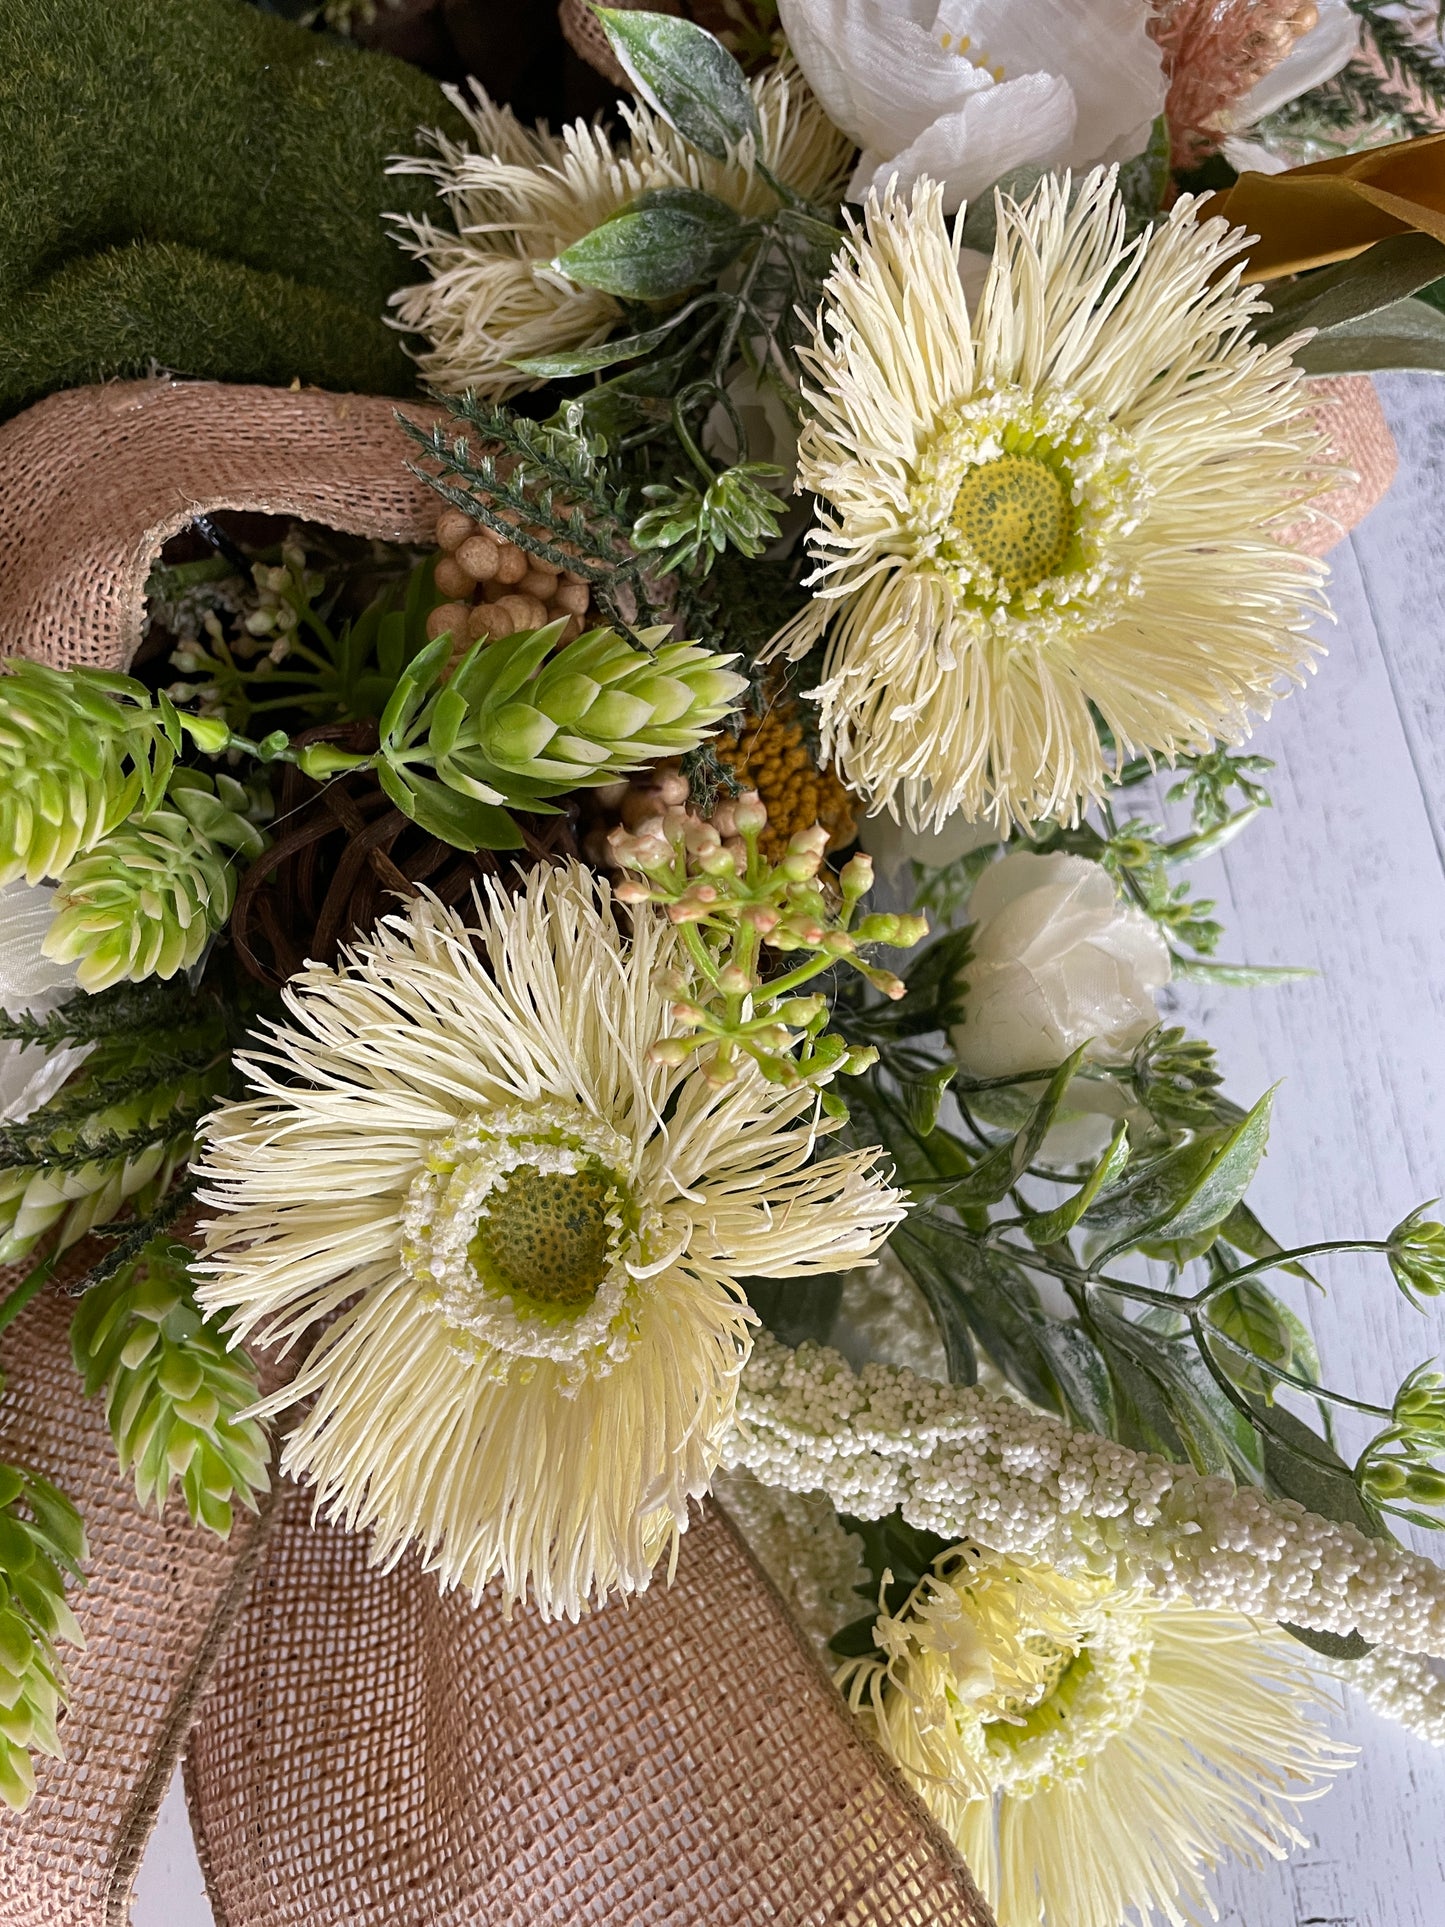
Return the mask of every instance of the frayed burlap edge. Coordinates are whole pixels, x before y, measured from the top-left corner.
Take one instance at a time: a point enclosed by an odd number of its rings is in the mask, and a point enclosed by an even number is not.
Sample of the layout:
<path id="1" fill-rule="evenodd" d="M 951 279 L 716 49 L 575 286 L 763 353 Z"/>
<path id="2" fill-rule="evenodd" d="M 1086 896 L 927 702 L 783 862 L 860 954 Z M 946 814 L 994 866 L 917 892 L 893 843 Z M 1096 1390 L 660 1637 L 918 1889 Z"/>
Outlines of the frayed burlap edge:
<path id="1" fill-rule="evenodd" d="M 395 542 L 424 543 L 431 538 L 440 504 L 432 491 L 404 465 L 418 451 L 396 421 L 396 405 L 387 398 L 159 379 L 85 387 L 53 395 L 0 426 L 0 653 L 18 653 L 58 666 L 127 667 L 141 640 L 146 579 L 165 542 L 199 515 L 220 509 L 262 511 Z M 430 426 L 437 410 L 409 404 L 406 415 Z"/>
<path id="2" fill-rule="evenodd" d="M 993 1927 L 960 1855 L 852 1716 L 739 1536 L 711 1503 L 684 1536 L 675 1580 L 570 1623 L 547 1624 L 526 1607 L 504 1622 L 494 1588 L 476 1606 L 463 1594 L 442 1595 L 414 1556 L 385 1573 L 368 1566 L 365 1542 L 329 1523 L 309 1520 L 306 1494 L 290 1492 L 191 1739 L 185 1774 L 198 1847 L 218 1921 L 225 1927 L 383 1927 L 408 1919 L 443 1927 L 626 1923 L 628 1927 L 822 1927 Z"/>

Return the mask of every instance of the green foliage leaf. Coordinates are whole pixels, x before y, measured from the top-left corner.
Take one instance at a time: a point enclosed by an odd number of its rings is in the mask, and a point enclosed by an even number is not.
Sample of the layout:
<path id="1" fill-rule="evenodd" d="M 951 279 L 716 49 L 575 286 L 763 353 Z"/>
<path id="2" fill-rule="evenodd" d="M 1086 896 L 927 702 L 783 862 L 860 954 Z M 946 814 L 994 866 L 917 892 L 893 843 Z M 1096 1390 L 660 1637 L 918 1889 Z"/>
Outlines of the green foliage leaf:
<path id="1" fill-rule="evenodd" d="M 1159 1452 L 1176 1460 L 1187 1458 L 1199 1471 L 1258 1478 L 1262 1464 L 1261 1451 L 1254 1427 L 1221 1390 L 1189 1337 L 1171 1338 L 1145 1328 L 1100 1303 L 1092 1305 L 1085 1325 L 1104 1357 L 1115 1390 L 1119 1421 L 1115 1436 L 1136 1449 Z"/>
<path id="2" fill-rule="evenodd" d="M 1116 1180 L 1124 1170 L 1130 1154 L 1127 1126 L 1122 1120 L 1115 1128 L 1111 1141 L 1103 1157 L 1090 1173 L 1079 1190 L 1051 1211 L 1026 1218 L 1023 1229 L 1033 1242 L 1042 1247 L 1064 1238 L 1079 1222 L 1101 1191 Z"/>
<path id="3" fill-rule="evenodd" d="M 1057 1115 L 1066 1091 L 1088 1045 L 1080 1046 L 1052 1075 L 1043 1095 L 1033 1107 L 1022 1129 L 1007 1143 L 986 1154 L 967 1175 L 914 1189 L 915 1195 L 961 1207 L 993 1204 L 1004 1197 L 1033 1161 Z"/>
<path id="4" fill-rule="evenodd" d="M 1378 1512 L 1361 1494 L 1350 1469 L 1329 1444 L 1289 1410 L 1278 1405 L 1260 1416 L 1266 1484 L 1277 1495 L 1297 1500 L 1309 1510 L 1331 1520 L 1355 1526 L 1369 1537 L 1386 1540 L 1393 1538 Z"/>
<path id="5" fill-rule="evenodd" d="M 1162 113 L 1153 122 L 1148 143 L 1143 151 L 1120 165 L 1118 175 L 1118 191 L 1128 212 L 1130 232 L 1140 230 L 1158 213 L 1170 182 L 1170 136 L 1166 117 Z"/>
<path id="6" fill-rule="evenodd" d="M 1409 233 L 1383 239 L 1350 260 L 1302 276 L 1287 285 L 1269 289 L 1270 312 L 1257 319 L 1254 331 L 1261 340 L 1273 344 L 1302 329 L 1313 329 L 1324 335 L 1390 309 L 1445 275 L 1445 244 L 1423 233 Z"/>
<path id="7" fill-rule="evenodd" d="M 760 128 L 755 103 L 741 66 L 712 34 L 684 19 L 661 13 L 625 11 L 599 7 L 595 10 L 622 67 L 644 100 L 687 140 L 704 153 L 720 161 L 745 138 L 760 139 Z"/>
<path id="8" fill-rule="evenodd" d="M 1329 1659 L 1343 1661 L 1353 1661 L 1364 1657 L 1374 1648 L 1356 1631 L 1346 1635 L 1300 1627 L 1290 1622 L 1280 1621 L 1281 1629 L 1309 1649 Z"/>
<path id="9" fill-rule="evenodd" d="M 652 355 L 678 325 L 697 311 L 702 302 L 692 302 L 652 329 L 621 337 L 584 349 L 516 359 L 510 365 L 538 378 L 548 380 L 564 379 L 590 374 L 621 362 Z"/>
<path id="10" fill-rule="evenodd" d="M 1082 1222 L 1100 1233 L 1104 1257 L 1147 1241 L 1190 1241 L 1222 1222 L 1240 1201 L 1257 1167 L 1267 1139 L 1273 1090 L 1269 1091 L 1238 1124 L 1199 1131 L 1175 1149 L 1146 1163 L 1135 1175 L 1097 1199 L 1084 1215 Z"/>
<path id="11" fill-rule="evenodd" d="M 831 1274 L 790 1279 L 748 1278 L 741 1281 L 749 1303 L 765 1327 L 784 1345 L 794 1348 L 805 1342 L 826 1343 L 839 1310 L 843 1283 L 841 1275 Z"/>
<path id="12" fill-rule="evenodd" d="M 905 975 L 906 995 L 881 1014 L 893 1036 L 907 1037 L 950 1028 L 963 1019 L 964 977 L 972 952 L 972 929 L 968 926 L 947 932 L 925 947 L 912 961 Z"/>
<path id="13" fill-rule="evenodd" d="M 665 301 L 717 276 L 740 252 L 753 230 L 729 205 L 695 188 L 664 188 L 640 195 L 629 207 L 577 241 L 557 258 L 556 268 L 576 282 L 625 299 Z"/>
<path id="14" fill-rule="evenodd" d="M 1445 313 L 1413 296 L 1382 311 L 1341 325 L 1305 344 L 1295 355 L 1299 366 L 1311 375 L 1367 374 L 1396 368 L 1445 373 Z"/>
<path id="15" fill-rule="evenodd" d="M 1171 948 L 1172 974 L 1176 979 L 1196 981 L 1231 988 L 1264 987 L 1312 978 L 1319 973 L 1309 967 L 1236 964 L 1185 955 Z"/>

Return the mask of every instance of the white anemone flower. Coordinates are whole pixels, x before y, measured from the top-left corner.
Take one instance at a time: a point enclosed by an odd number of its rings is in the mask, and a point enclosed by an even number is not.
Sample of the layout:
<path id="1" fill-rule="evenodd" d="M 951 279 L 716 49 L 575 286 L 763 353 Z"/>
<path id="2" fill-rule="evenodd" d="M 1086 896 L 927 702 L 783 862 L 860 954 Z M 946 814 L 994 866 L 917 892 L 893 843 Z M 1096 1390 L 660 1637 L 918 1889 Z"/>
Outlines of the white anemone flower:
<path id="1" fill-rule="evenodd" d="M 1003 1927 L 1117 1927 L 1158 1914 L 1175 1927 L 1215 1912 L 1204 1879 L 1230 1853 L 1255 1865 L 1307 1843 L 1293 1822 L 1297 1805 L 1321 1793 L 1353 1756 L 1309 1716 L 1322 1704 L 1298 1645 L 1283 1633 L 1230 1613 L 1159 1602 L 1146 1593 L 968 1546 L 943 1555 L 896 1615 L 882 1614 L 873 1631 L 879 1654 L 845 1663 L 838 1679 L 964 1855 Z"/>
<path id="2" fill-rule="evenodd" d="M 1238 281 L 1242 234 L 1182 198 L 1161 225 L 1131 241 L 1112 173 L 1099 170 L 1072 196 L 1069 178 L 1047 179 L 1023 206 L 999 197 L 998 237 L 981 299 L 972 313 L 957 274 L 960 228 L 945 219 L 939 185 L 920 181 L 910 199 L 874 195 L 835 260 L 805 361 L 805 412 L 799 447 L 800 483 L 818 498 L 811 599 L 771 645 L 799 657 L 828 637 L 818 700 L 823 751 L 860 796 L 916 829 L 938 828 L 948 817 L 1074 821 L 1083 802 L 1101 796 L 1110 768 L 1095 713 L 1121 753 L 1176 754 L 1243 739 L 1288 679 L 1302 681 L 1324 569 L 1282 539 L 1323 483 L 1322 440 L 1288 342 L 1266 349 L 1250 332 L 1261 298 Z"/>
<path id="3" fill-rule="evenodd" d="M 391 171 L 430 176 L 452 217 L 452 225 L 411 217 L 400 219 L 394 237 L 421 265 L 425 277 L 391 296 L 397 326 L 425 338 L 416 358 L 423 379 L 436 394 L 474 393 L 492 401 L 541 384 L 512 364 L 521 359 L 595 346 L 616 330 L 624 311 L 611 295 L 573 282 L 554 265 L 554 258 L 648 190 L 686 186 L 709 192 L 752 219 L 776 212 L 777 197 L 755 166 L 760 158 L 774 176 L 808 201 L 836 202 L 848 170 L 849 140 L 832 125 L 793 61 L 785 57 L 750 81 L 761 132 L 722 162 L 697 151 L 642 102 L 619 106 L 628 138 L 616 149 L 604 128 L 578 120 L 557 133 L 525 126 L 472 82 L 472 99 L 449 87 L 447 96 L 470 126 L 471 144 L 430 133 L 434 155 L 401 160 Z"/>
<path id="4" fill-rule="evenodd" d="M 645 1587 L 717 1468 L 754 1322 L 737 1279 L 826 1273 L 868 1257 L 902 1214 L 871 1153 L 819 1156 L 817 1094 L 769 1085 L 752 1065 L 728 1088 L 654 1060 L 651 1047 L 668 1031 L 681 943 L 665 920 L 643 916 L 625 938 L 604 887 L 576 868 L 536 871 L 514 901 L 494 888 L 474 923 L 428 899 L 389 919 L 336 970 L 310 965 L 285 988 L 290 1016 L 245 1063 L 255 1096 L 210 1118 L 199 1170 L 216 1217 L 205 1227 L 203 1305 L 231 1314 L 234 1334 L 290 1345 L 324 1321 L 295 1382 L 260 1409 L 310 1401 L 285 1446 L 283 1468 L 315 1482 L 318 1506 L 373 1537 L 373 1557 L 392 1564 L 414 1539 L 443 1584 L 480 1591 L 500 1574 L 507 1608 L 531 1591 L 544 1615 L 577 1617 L 587 1604 Z"/>
<path id="5" fill-rule="evenodd" d="M 942 0 L 780 0 L 780 15 L 793 52 L 828 113 L 862 151 L 848 191 L 853 200 L 893 182 L 901 192 L 925 176 L 939 183 L 949 213 L 1022 164 L 1076 168 L 1130 158 L 1144 148 L 1167 93 L 1160 51 L 1146 32 L 1153 10 L 1142 0 Z"/>

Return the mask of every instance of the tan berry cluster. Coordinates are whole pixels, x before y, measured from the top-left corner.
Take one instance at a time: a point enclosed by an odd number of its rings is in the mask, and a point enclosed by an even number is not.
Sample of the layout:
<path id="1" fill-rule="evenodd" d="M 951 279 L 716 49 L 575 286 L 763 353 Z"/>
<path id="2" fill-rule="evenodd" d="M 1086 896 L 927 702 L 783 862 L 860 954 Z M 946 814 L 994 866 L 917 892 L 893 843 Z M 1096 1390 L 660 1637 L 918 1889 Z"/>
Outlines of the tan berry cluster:
<path id="1" fill-rule="evenodd" d="M 488 530 L 460 510 L 449 508 L 438 519 L 436 538 L 441 554 L 434 571 L 437 588 L 447 599 L 428 617 L 427 634 L 432 639 L 450 630 L 460 649 L 486 636 L 494 640 L 541 627 L 562 617 L 567 621 L 559 643 L 570 642 L 583 632 L 590 603 L 590 588 L 578 574 L 560 570 Z"/>

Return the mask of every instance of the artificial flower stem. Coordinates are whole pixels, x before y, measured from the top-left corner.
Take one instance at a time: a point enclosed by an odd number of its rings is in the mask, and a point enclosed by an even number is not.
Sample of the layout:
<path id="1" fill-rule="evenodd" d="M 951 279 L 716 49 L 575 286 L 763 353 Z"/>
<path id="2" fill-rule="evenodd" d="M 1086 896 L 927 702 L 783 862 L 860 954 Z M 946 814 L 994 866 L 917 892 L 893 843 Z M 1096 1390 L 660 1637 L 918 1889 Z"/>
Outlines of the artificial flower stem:
<path id="1" fill-rule="evenodd" d="M 1278 1383 L 1333 1404 L 1360 1412 L 1367 1416 L 1388 1421 L 1393 1417 L 1390 1409 L 1334 1391 L 1263 1359 L 1247 1347 L 1212 1325 L 1204 1325 L 1196 1318 L 1191 1318 L 1191 1325 L 1197 1334 L 1203 1334 L 1211 1343 L 1219 1343 L 1265 1372 Z"/>

